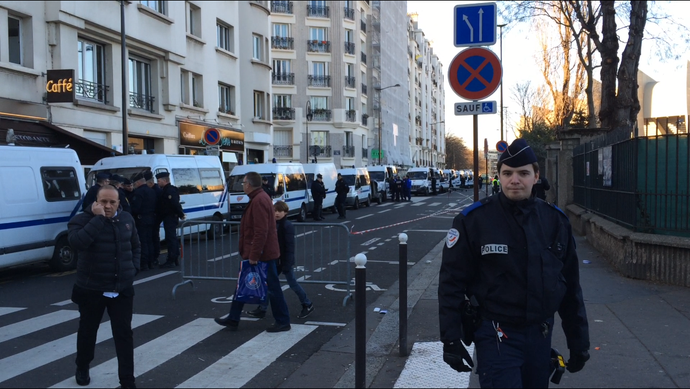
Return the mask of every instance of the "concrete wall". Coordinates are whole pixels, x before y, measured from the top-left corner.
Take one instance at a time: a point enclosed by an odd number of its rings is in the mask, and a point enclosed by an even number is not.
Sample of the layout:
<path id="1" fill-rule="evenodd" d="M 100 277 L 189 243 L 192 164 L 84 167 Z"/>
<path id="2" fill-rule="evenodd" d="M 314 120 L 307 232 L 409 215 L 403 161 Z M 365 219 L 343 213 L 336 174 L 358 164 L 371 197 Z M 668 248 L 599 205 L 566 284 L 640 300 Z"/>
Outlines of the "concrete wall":
<path id="1" fill-rule="evenodd" d="M 690 287 L 690 241 L 686 238 L 636 233 L 576 206 L 571 204 L 566 207 L 566 212 L 570 219 L 574 232 L 586 236 L 589 243 L 601 253 L 614 268 L 618 272 L 627 277 L 681 286 Z"/>

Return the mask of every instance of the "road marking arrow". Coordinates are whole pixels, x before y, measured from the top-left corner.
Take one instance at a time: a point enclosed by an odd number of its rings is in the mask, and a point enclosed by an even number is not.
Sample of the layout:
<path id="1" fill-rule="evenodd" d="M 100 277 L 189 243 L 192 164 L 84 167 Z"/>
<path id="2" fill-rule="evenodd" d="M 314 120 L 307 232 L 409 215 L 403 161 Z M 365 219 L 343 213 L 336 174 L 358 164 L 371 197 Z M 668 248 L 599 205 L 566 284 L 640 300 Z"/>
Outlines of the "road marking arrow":
<path id="1" fill-rule="evenodd" d="M 463 19 L 466 23 L 468 26 L 470 30 L 470 42 L 474 42 L 473 37 L 473 28 L 467 16 L 463 14 Z M 480 32 L 481 34 L 481 29 Z"/>
<path id="2" fill-rule="evenodd" d="M 484 13 L 482 8 L 480 8 L 478 12 L 479 16 L 479 41 L 481 42 L 483 41 L 482 34 L 482 21 L 483 13 Z"/>

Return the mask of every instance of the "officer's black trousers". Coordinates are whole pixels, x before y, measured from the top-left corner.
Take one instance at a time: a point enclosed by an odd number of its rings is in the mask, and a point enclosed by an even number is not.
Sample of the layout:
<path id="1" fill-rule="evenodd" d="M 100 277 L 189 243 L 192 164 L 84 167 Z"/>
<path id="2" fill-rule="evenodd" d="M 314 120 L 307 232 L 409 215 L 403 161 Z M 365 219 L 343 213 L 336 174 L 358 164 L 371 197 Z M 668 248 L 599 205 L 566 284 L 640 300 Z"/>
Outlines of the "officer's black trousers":
<path id="1" fill-rule="evenodd" d="M 158 221 L 156 224 L 151 226 L 152 230 L 152 248 L 153 252 L 152 260 L 154 264 L 159 260 L 160 254 L 160 227 L 161 221 Z"/>
<path id="2" fill-rule="evenodd" d="M 178 220 L 177 216 L 169 216 L 163 219 L 165 235 L 165 239 L 167 243 L 167 260 L 169 263 L 173 263 L 179 260 L 180 251 L 178 239 L 176 235 L 176 231 L 178 224 Z"/>
<path id="3" fill-rule="evenodd" d="M 499 342 L 491 320 L 483 320 L 481 327 L 475 333 L 475 347 L 477 359 L 477 371 L 481 388 L 544 388 L 548 387 L 551 370 L 550 363 L 551 335 L 553 328 L 553 317 L 547 321 L 550 330 L 544 337 L 541 324 L 514 327 L 500 322 L 496 324 L 502 329 L 506 336 Z"/>
<path id="4" fill-rule="evenodd" d="M 346 196 L 337 196 L 335 201 L 335 205 L 337 210 L 339 214 L 339 216 L 344 217 L 346 216 L 345 204 L 346 200 Z"/>
<path id="5" fill-rule="evenodd" d="M 133 332 L 131 326 L 133 307 L 133 292 L 121 294 L 114 298 L 105 297 L 102 292 L 75 287 L 72 298 L 78 305 L 80 316 L 77 338 L 77 352 L 76 363 L 78 368 L 87 370 L 94 357 L 98 329 L 105 310 L 107 309 L 112 328 L 112 332 L 118 363 L 118 372 L 120 383 L 126 387 L 135 383 L 134 372 Z"/>
<path id="6" fill-rule="evenodd" d="M 140 268 L 145 270 L 153 261 L 154 256 L 153 235 L 153 229 L 152 225 L 148 224 L 140 223 L 136 223 L 137 231 L 140 242 L 141 247 L 141 251 Z"/>
<path id="7" fill-rule="evenodd" d="M 314 220 L 319 220 L 323 217 L 322 213 L 322 209 L 323 199 L 319 199 L 321 200 L 315 200 L 314 203 L 314 208 L 312 212 L 312 217 L 313 215 Z"/>

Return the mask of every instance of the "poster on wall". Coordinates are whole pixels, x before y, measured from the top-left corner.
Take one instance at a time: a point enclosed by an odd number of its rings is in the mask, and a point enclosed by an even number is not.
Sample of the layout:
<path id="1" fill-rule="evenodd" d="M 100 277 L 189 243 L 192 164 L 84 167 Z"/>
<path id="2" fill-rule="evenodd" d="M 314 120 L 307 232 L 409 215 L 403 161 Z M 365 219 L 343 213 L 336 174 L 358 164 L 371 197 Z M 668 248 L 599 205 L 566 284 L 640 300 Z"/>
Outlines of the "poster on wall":
<path id="1" fill-rule="evenodd" d="M 598 173 L 603 179 L 602 184 L 609 187 L 612 186 L 612 146 L 607 146 L 598 150 Z"/>

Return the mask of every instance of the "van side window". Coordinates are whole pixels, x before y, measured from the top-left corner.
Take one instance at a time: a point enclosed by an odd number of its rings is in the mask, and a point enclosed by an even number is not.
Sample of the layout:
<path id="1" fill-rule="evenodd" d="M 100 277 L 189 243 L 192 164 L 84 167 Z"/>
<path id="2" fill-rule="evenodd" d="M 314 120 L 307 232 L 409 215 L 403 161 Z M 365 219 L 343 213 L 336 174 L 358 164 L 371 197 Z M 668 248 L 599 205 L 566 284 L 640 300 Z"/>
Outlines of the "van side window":
<path id="1" fill-rule="evenodd" d="M 188 194 L 201 193 L 201 180 L 199 174 L 199 170 L 196 168 L 172 168 L 172 176 L 174 177 L 174 181 L 175 185 L 178 189 L 180 195 Z"/>
<path id="2" fill-rule="evenodd" d="M 359 189 L 361 186 L 360 176 L 358 174 L 355 179 L 355 189 Z"/>
<path id="3" fill-rule="evenodd" d="M 45 198 L 48 202 L 78 200 L 81 196 L 78 180 L 75 169 L 68 167 L 41 167 L 41 175 L 43 182 Z"/>
<path id="4" fill-rule="evenodd" d="M 223 191 L 223 185 L 222 178 L 220 170 L 216 169 L 199 169 L 201 177 L 202 190 L 206 192 Z"/>
<path id="5" fill-rule="evenodd" d="M 307 189 L 306 180 L 304 175 L 296 174 L 287 174 L 286 177 L 287 192 L 294 191 L 298 191 Z"/>
<path id="6" fill-rule="evenodd" d="M 364 185 L 370 185 L 370 179 L 368 175 L 363 175 L 361 176 L 363 183 L 364 181 Z"/>
<path id="7" fill-rule="evenodd" d="M 283 175 L 282 174 L 278 174 L 276 179 L 278 184 L 277 183 L 276 195 L 279 196 L 283 194 L 285 190 L 284 185 Z"/>

